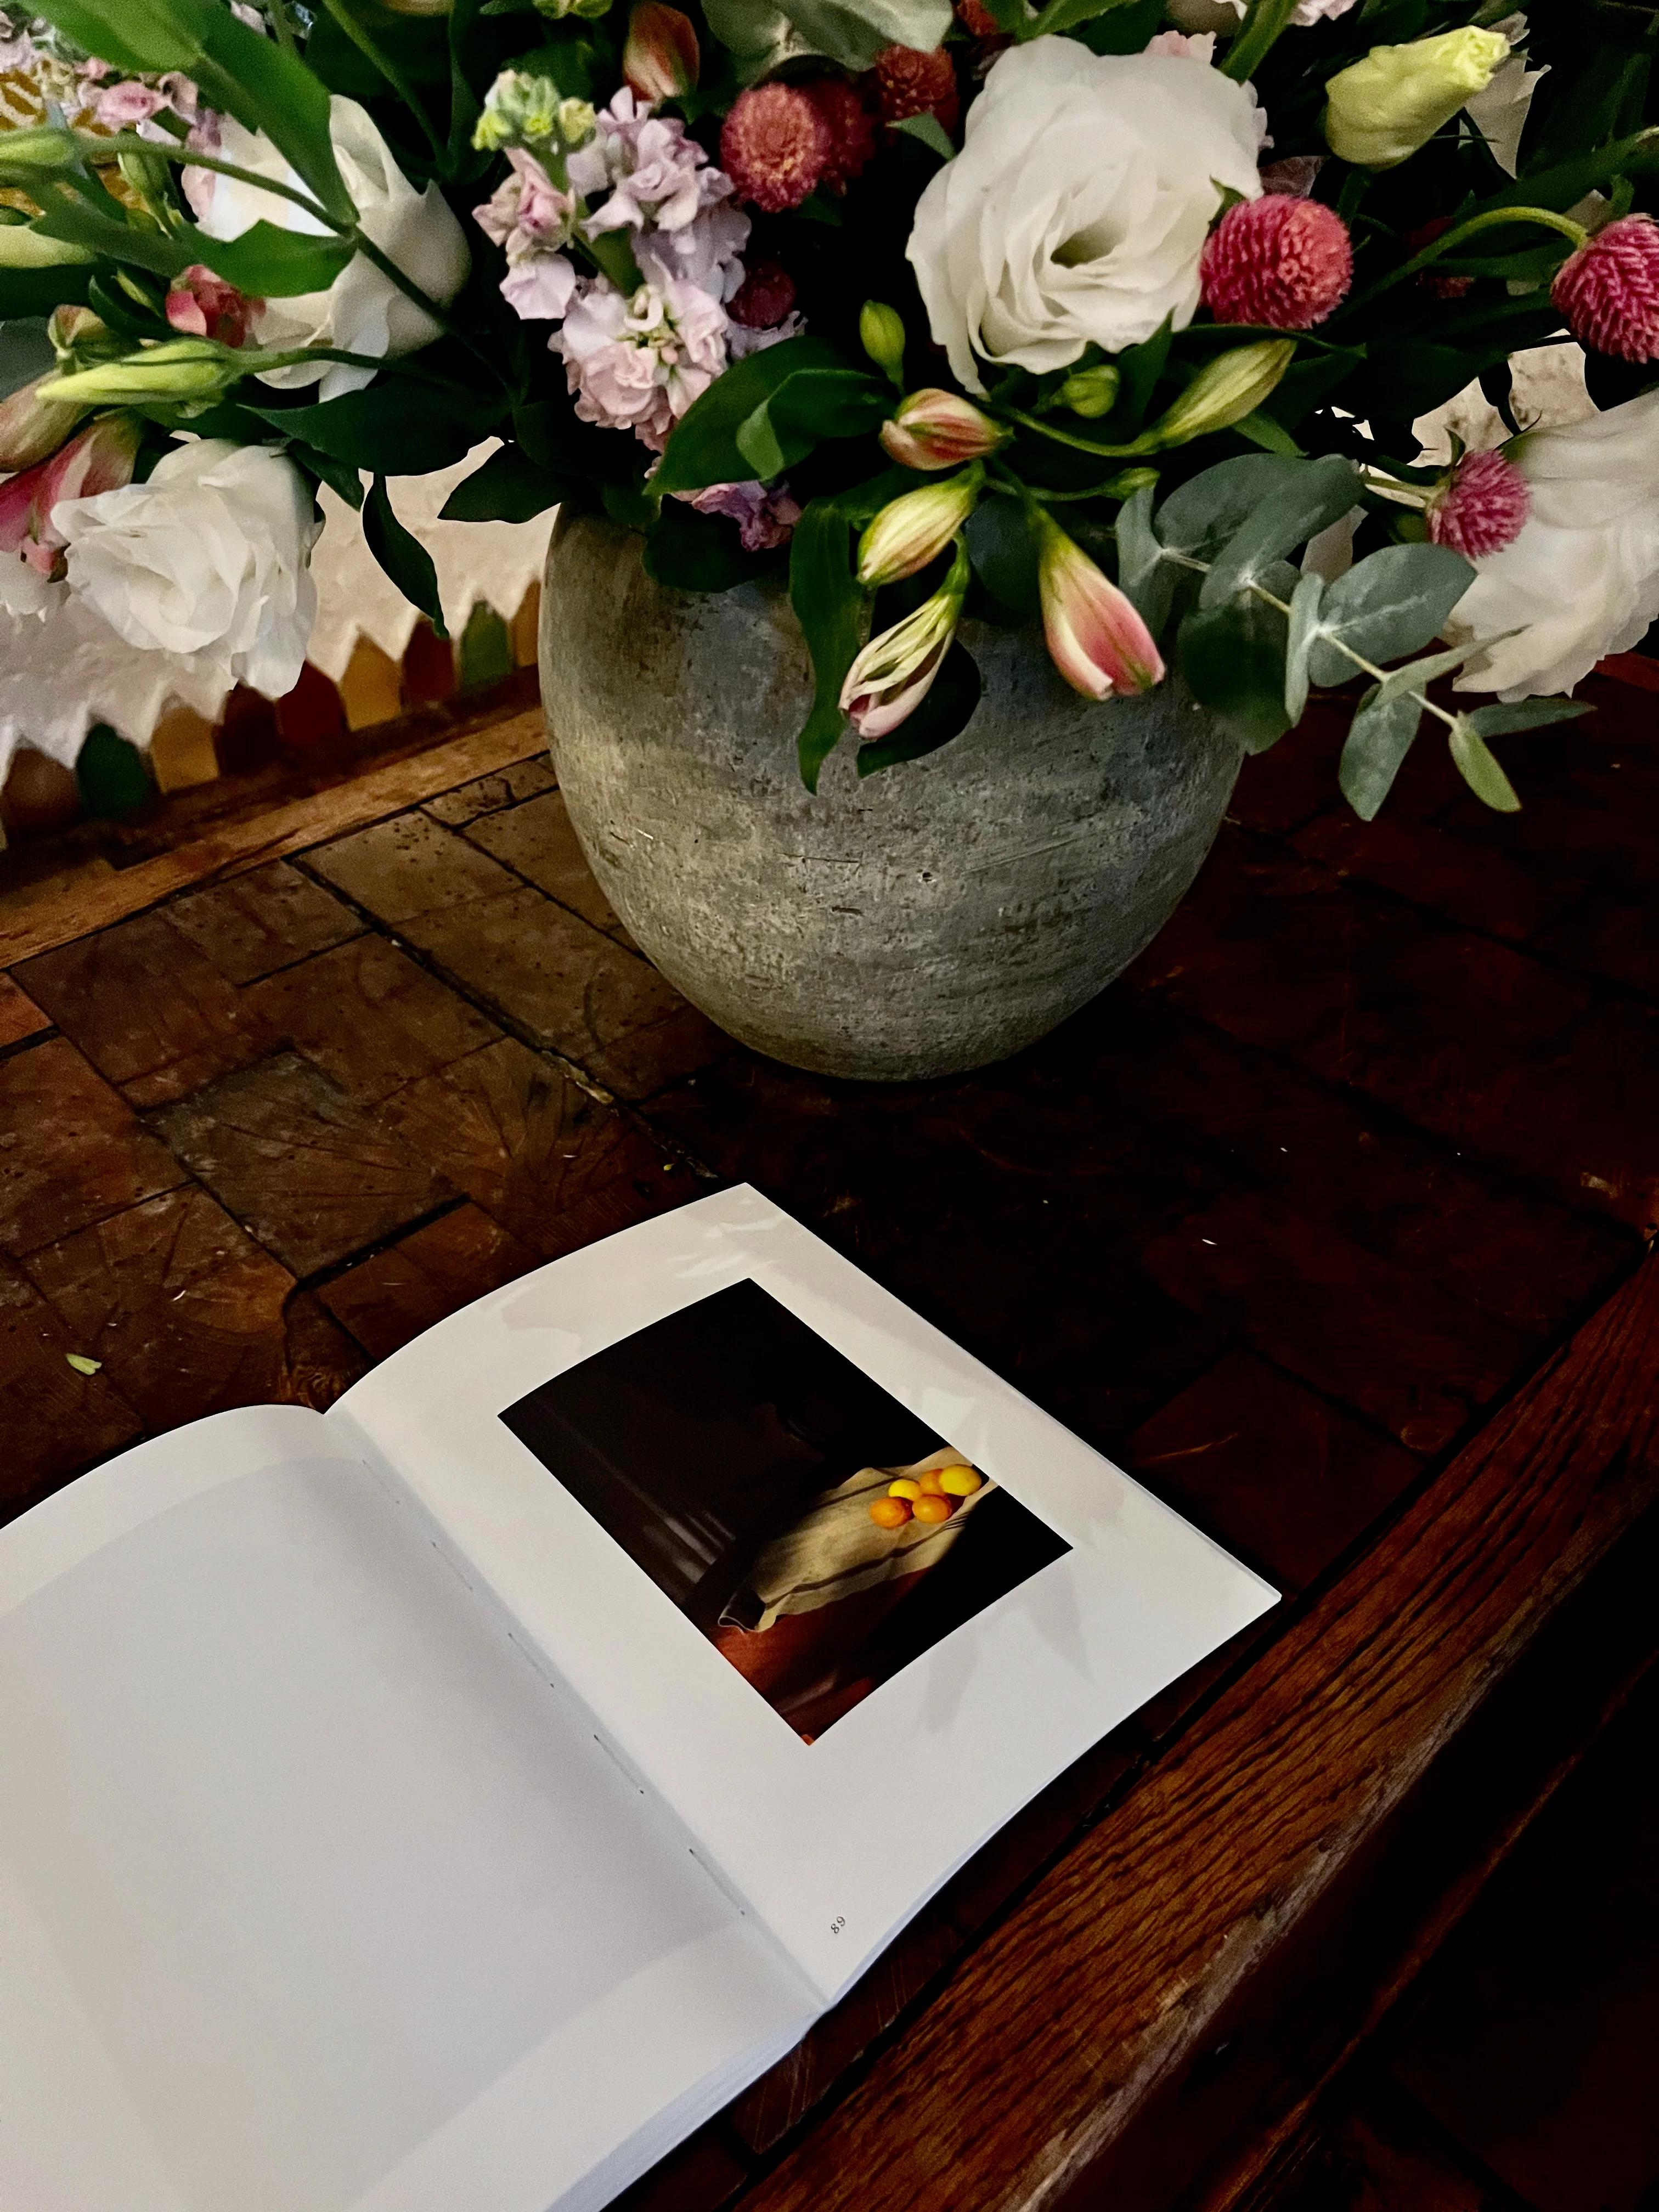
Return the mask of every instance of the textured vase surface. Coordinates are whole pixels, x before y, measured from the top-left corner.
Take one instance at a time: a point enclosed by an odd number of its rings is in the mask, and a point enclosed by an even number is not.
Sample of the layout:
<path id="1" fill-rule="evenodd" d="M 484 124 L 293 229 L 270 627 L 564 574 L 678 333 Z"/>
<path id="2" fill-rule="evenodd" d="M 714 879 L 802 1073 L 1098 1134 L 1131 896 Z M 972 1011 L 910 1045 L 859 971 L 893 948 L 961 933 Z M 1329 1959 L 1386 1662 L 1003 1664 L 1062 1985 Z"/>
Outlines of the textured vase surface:
<path id="1" fill-rule="evenodd" d="M 1141 698 L 1086 702 L 1054 674 L 1037 634 L 968 623 L 962 633 L 984 677 L 985 696 L 969 729 L 934 755 L 860 779 L 849 738 L 830 757 L 815 797 L 799 781 L 794 739 L 811 699 L 810 665 L 798 623 L 781 588 L 755 584 L 708 596 L 663 589 L 645 574 L 639 536 L 584 514 L 559 521 L 550 550 L 542 615 L 540 678 L 556 772 L 575 830 L 601 888 L 642 951 L 685 996 L 737 1039 L 788 1064 L 845 1077 L 893 1080 L 941 1076 L 999 1061 L 1040 1037 L 1107 986 L 1158 932 L 1192 881 L 1218 829 L 1239 766 L 1239 748 L 1172 680 Z"/>

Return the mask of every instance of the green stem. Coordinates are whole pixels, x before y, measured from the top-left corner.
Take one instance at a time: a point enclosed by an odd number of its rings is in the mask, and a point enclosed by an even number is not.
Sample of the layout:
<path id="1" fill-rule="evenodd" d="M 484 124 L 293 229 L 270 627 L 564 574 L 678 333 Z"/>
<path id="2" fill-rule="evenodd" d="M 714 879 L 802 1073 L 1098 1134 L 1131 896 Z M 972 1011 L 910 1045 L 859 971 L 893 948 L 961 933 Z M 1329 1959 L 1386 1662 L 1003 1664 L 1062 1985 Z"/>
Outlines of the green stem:
<path id="1" fill-rule="evenodd" d="M 1056 442 L 1102 458 L 1115 459 L 1130 458 L 1157 450 L 1156 447 L 1145 444 L 1144 437 L 1127 445 L 1106 445 L 1061 429 L 1015 408 L 998 410 L 1004 417 Z"/>
<path id="2" fill-rule="evenodd" d="M 332 216 L 322 205 L 305 191 L 202 151 L 153 143 L 133 134 L 119 134 L 106 138 L 77 132 L 76 143 L 94 160 L 106 161 L 111 152 L 136 151 L 155 155 L 182 167 L 198 167 L 241 181 L 295 204 L 339 236 L 350 236 L 353 227 Z"/>
<path id="3" fill-rule="evenodd" d="M 1568 239 L 1575 249 L 1583 246 L 1589 234 L 1584 227 L 1570 217 L 1553 210 L 1523 206 L 1486 210 L 1443 234 L 1400 267 L 1351 299 L 1339 313 L 1343 319 L 1422 270 L 1469 237 L 1486 228 L 1526 222 L 1553 230 Z"/>
<path id="4" fill-rule="evenodd" d="M 1224 75 L 1240 83 L 1250 78 L 1291 20 L 1297 0 L 1253 0 L 1243 24 L 1220 66 Z"/>
<path id="5" fill-rule="evenodd" d="M 438 134 L 424 105 L 400 66 L 383 52 L 371 33 L 358 22 L 347 0 L 322 0 L 323 5 L 342 31 L 404 100 L 427 137 L 435 157 L 442 160 L 447 152 L 445 142 Z"/>

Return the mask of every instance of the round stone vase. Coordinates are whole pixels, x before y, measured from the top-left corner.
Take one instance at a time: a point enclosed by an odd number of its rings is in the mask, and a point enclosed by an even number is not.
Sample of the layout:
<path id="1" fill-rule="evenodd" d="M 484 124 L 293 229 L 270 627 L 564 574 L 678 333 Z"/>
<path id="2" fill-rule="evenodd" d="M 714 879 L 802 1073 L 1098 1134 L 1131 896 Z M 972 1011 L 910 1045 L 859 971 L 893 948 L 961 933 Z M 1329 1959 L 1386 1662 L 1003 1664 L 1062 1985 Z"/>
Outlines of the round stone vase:
<path id="1" fill-rule="evenodd" d="M 984 698 L 965 732 L 933 755 L 860 779 L 849 738 L 826 762 L 815 797 L 799 781 L 794 741 L 812 695 L 808 653 L 783 590 L 754 584 L 707 596 L 665 589 L 646 574 L 640 537 L 589 514 L 560 519 L 549 553 L 539 644 L 542 690 L 557 775 L 576 833 L 601 888 L 644 953 L 708 1018 L 747 1045 L 794 1066 L 860 1079 L 896 1080 L 943 1076 L 1000 1060 L 1040 1037 L 1107 986 L 1158 932 L 1192 881 L 1218 830 L 1241 762 L 1239 749 L 1172 679 L 1143 697 L 1091 704 L 1054 673 L 1037 633 L 965 623 L 962 634 L 984 678 Z"/>

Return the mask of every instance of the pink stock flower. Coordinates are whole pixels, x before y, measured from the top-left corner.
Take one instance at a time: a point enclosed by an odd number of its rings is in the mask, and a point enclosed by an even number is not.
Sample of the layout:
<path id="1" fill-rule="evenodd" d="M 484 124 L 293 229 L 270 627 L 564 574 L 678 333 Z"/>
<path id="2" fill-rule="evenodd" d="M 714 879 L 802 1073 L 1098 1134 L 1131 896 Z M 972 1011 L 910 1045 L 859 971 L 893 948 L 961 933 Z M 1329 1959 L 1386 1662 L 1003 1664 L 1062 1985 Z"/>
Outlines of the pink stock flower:
<path id="1" fill-rule="evenodd" d="M 573 187 L 591 200 L 610 185 L 610 198 L 584 224 L 589 237 L 629 226 L 678 229 L 691 222 L 701 211 L 731 195 L 732 180 L 708 163 L 707 155 L 678 118 L 658 117 L 625 86 L 597 116 L 594 138 L 569 155 L 567 167 Z"/>
<path id="2" fill-rule="evenodd" d="M 1115 692 L 1138 693 L 1162 681 L 1165 670 L 1155 641 L 1132 602 L 1050 518 L 1045 517 L 1039 565 L 1039 593 L 1047 645 L 1056 668 L 1067 683 L 1086 696 L 1100 701 Z"/>
<path id="3" fill-rule="evenodd" d="M 694 492 L 676 495 L 700 513 L 728 518 L 737 522 L 744 550 L 752 552 L 773 549 L 787 543 L 802 513 L 799 503 L 781 485 L 769 489 L 757 482 L 714 484 Z"/>
<path id="4" fill-rule="evenodd" d="M 61 574 L 66 538 L 54 528 L 53 513 L 61 501 L 94 495 L 130 483 L 139 444 L 140 425 L 137 416 L 112 413 L 98 418 L 48 459 L 9 477 L 0 488 L 0 555 L 17 556 L 45 576 Z"/>
<path id="5" fill-rule="evenodd" d="M 113 131 L 130 130 L 147 121 L 170 103 L 162 91 L 134 80 L 110 85 L 99 94 L 94 107 L 96 120 L 106 129 Z"/>
<path id="6" fill-rule="evenodd" d="M 775 325 L 757 329 L 729 323 L 727 333 L 729 361 L 735 362 L 802 333 L 805 327 L 804 319 L 798 313 L 791 313 Z"/>
<path id="7" fill-rule="evenodd" d="M 700 50 L 696 31 L 690 19 L 681 11 L 658 0 L 639 0 L 631 11 L 621 64 L 625 82 L 638 99 L 653 103 L 680 95 L 696 87 L 700 71 Z"/>
<path id="8" fill-rule="evenodd" d="M 694 285 L 723 304 L 741 288 L 744 273 L 740 256 L 750 238 L 750 220 L 727 199 L 708 206 L 686 224 L 672 229 L 651 225 L 635 234 L 633 242 L 637 264 L 647 281 L 660 289 L 674 282 Z"/>
<path id="9" fill-rule="evenodd" d="M 1146 53 L 1189 58 L 1207 64 L 1213 63 L 1217 35 L 1212 32 L 1185 33 L 1176 30 L 1166 30 L 1155 34 L 1144 49 Z"/>
<path id="10" fill-rule="evenodd" d="M 1445 478 L 1425 510 L 1431 539 L 1476 561 L 1501 551 L 1519 536 L 1531 509 L 1531 495 L 1526 478 L 1518 467 L 1499 451 L 1469 452 Z"/>
<path id="11" fill-rule="evenodd" d="M 1609 222 L 1566 259 L 1553 280 L 1550 296 L 1579 342 L 1589 349 L 1638 363 L 1659 360 L 1659 222 L 1646 213 L 1635 213 Z"/>
<path id="12" fill-rule="evenodd" d="M 556 320 L 567 312 L 576 283 L 575 267 L 560 249 L 570 240 L 578 207 L 575 193 L 556 186 L 540 163 L 524 148 L 512 147 L 506 153 L 512 172 L 488 202 L 473 210 L 474 219 L 487 236 L 506 252 L 509 267 L 499 289 L 520 319 Z"/>
<path id="13" fill-rule="evenodd" d="M 170 326 L 184 334 L 208 337 L 234 348 L 244 345 L 264 301 L 248 296 L 203 264 L 191 264 L 176 279 L 165 301 L 165 313 Z"/>
<path id="14" fill-rule="evenodd" d="M 630 428 L 652 449 L 660 453 L 675 422 L 726 366 L 726 317 L 721 306 L 696 286 L 674 282 L 660 289 L 645 284 L 630 298 L 605 278 L 581 280 L 561 330 L 550 339 L 550 348 L 562 358 L 579 419 L 608 428 Z"/>

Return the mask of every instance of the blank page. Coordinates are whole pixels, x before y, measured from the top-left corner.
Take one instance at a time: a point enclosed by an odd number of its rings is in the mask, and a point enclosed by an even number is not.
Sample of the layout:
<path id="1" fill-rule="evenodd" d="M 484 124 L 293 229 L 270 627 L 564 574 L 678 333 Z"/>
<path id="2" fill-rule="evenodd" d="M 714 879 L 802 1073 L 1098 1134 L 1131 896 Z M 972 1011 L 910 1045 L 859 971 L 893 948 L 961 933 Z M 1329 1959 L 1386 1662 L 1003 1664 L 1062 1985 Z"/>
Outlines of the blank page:
<path id="1" fill-rule="evenodd" d="M 805 2022 L 801 1987 L 596 1739 L 580 1705 L 542 1677 L 428 1540 L 415 1511 L 319 1436 L 315 1457 L 270 1465 L 201 1489 L 101 1547 L 0 1615 L 0 2197 L 33 2212 L 343 2212 L 371 2200 L 376 2212 L 530 2212 L 591 2199 L 596 2168 L 706 2075 L 745 2072 Z"/>

